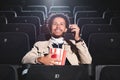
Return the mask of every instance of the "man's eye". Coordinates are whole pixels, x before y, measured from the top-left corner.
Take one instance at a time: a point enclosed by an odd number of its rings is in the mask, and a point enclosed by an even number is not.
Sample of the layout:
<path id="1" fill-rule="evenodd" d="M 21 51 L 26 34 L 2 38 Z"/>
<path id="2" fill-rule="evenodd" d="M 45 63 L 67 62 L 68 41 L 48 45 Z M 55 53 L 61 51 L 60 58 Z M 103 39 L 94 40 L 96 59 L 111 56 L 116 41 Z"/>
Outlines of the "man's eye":
<path id="1" fill-rule="evenodd" d="M 53 25 L 57 25 L 55 22 Z"/>
<path id="2" fill-rule="evenodd" d="M 64 25 L 66 24 L 62 24 L 60 25 Z"/>

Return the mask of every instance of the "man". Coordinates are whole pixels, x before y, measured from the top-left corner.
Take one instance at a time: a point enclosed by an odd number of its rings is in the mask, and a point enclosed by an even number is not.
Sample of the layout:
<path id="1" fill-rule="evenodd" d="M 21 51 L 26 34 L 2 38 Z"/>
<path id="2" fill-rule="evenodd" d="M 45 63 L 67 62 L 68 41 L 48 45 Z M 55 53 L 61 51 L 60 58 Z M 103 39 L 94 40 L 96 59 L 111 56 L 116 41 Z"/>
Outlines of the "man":
<path id="1" fill-rule="evenodd" d="M 50 30 L 51 36 L 51 38 L 47 41 L 39 41 L 35 43 L 33 48 L 23 57 L 22 62 L 24 64 L 30 63 L 31 64 L 36 64 L 53 65 L 59 65 L 55 62 L 59 62 L 62 61 L 56 58 L 52 58 L 51 55 L 50 48 L 60 48 L 66 51 L 66 60 L 65 65 L 72 65 L 87 64 L 91 64 L 92 60 L 92 59 L 89 52 L 87 47 L 85 43 L 81 38 L 79 32 L 80 34 L 80 30 L 79 27 L 75 24 L 69 24 L 69 21 L 67 16 L 62 14 L 54 14 L 50 16 L 48 20 L 48 26 Z M 66 40 L 64 39 L 64 35 L 67 31 L 69 28 L 74 34 L 74 39 L 76 40 Z M 57 47 L 53 45 L 54 43 L 55 45 L 56 43 Z M 58 45 L 59 43 L 61 45 Z"/>

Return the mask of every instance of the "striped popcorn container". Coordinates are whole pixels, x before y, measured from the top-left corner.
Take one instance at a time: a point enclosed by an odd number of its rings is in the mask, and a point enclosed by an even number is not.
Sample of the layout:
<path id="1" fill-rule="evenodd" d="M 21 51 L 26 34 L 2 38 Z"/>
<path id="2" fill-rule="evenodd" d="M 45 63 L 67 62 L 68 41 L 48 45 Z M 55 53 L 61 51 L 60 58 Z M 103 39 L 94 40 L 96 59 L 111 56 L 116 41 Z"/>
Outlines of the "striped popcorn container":
<path id="1" fill-rule="evenodd" d="M 62 62 L 55 62 L 59 65 L 65 65 L 66 57 L 66 51 L 62 49 L 58 48 L 50 48 L 50 52 L 52 55 L 51 56 L 52 58 L 56 58 Z"/>

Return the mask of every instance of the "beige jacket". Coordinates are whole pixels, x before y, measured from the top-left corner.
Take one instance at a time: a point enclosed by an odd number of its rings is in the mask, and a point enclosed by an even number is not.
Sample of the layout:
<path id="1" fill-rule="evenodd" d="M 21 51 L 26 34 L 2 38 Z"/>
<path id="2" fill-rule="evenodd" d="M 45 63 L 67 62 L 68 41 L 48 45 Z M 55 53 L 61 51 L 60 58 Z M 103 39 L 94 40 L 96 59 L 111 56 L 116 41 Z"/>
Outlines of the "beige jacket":
<path id="1" fill-rule="evenodd" d="M 69 44 L 65 41 L 64 40 L 64 45 L 61 47 L 66 50 L 67 54 L 66 56 L 71 65 L 80 65 L 77 63 L 86 64 L 91 64 L 92 62 L 92 58 L 84 41 L 81 41 L 77 43 L 74 43 L 76 42 L 72 40 L 72 41 L 76 46 L 79 50 L 78 52 L 79 52 L 81 58 L 81 62 L 79 62 L 76 55 L 71 50 L 70 45 L 67 45 Z M 49 48 L 52 48 L 52 43 L 49 41 L 51 40 L 47 41 L 39 41 L 35 43 L 33 48 L 23 57 L 22 62 L 24 64 L 30 63 L 31 64 L 36 64 L 37 63 L 36 60 L 38 57 L 43 56 L 45 55 L 43 54 L 48 54 L 49 52 Z"/>

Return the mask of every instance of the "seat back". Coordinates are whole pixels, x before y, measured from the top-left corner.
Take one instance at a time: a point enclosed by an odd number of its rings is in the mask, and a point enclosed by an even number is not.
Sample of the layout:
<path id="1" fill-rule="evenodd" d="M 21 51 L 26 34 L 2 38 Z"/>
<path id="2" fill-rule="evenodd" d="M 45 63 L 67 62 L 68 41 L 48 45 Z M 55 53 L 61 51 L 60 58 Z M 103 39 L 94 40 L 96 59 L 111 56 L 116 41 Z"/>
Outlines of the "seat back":
<path id="1" fill-rule="evenodd" d="M 102 14 L 100 14 L 97 10 L 91 11 L 92 10 L 88 11 L 77 11 L 74 16 L 74 22 L 77 23 L 79 18 L 88 18 L 97 17 L 101 17 L 102 19 Z"/>
<path id="2" fill-rule="evenodd" d="M 81 30 L 81 36 L 85 41 L 88 45 L 88 41 L 90 34 L 95 33 L 108 33 L 117 32 L 115 33 L 119 32 L 119 31 L 115 25 L 105 24 L 87 24 L 83 26 Z"/>
<path id="3" fill-rule="evenodd" d="M 89 69 L 88 71 L 89 67 L 88 69 L 89 66 L 87 65 L 73 66 L 51 66 L 37 65 L 31 65 L 30 68 L 29 67 L 27 74 L 26 72 L 26 76 L 25 80 L 57 80 L 55 79 L 60 80 L 90 80 L 90 78 L 88 73 Z"/>
<path id="4" fill-rule="evenodd" d="M 19 15 L 18 13 L 18 16 L 35 16 L 39 17 L 41 25 L 43 25 L 45 21 L 45 15 L 43 11 L 24 11 L 26 10 L 22 11 Z"/>
<path id="5" fill-rule="evenodd" d="M 119 73 L 120 75 L 120 65 L 97 65 L 96 68 L 96 79 L 94 80 L 119 80 L 120 78 Z"/>
<path id="6" fill-rule="evenodd" d="M 99 65 L 102 64 L 102 65 L 105 64 L 120 64 L 120 53 L 119 55 L 120 51 L 120 34 L 116 33 L 94 33 L 90 35 L 88 43 L 88 47 L 93 60 L 93 61 L 92 63 L 96 65 L 99 64 Z"/>
<path id="7" fill-rule="evenodd" d="M 27 11 L 43 11 L 47 19 L 47 15 L 48 11 L 47 6 L 43 5 L 29 5 L 22 8 L 23 12 L 24 10 Z"/>
<path id="8" fill-rule="evenodd" d="M 77 23 L 80 28 L 82 29 L 82 27 L 86 24 L 108 24 L 106 20 L 100 17 L 94 17 L 90 18 L 79 18 Z"/>
<path id="9" fill-rule="evenodd" d="M 8 20 L 8 23 L 30 23 L 35 25 L 36 29 L 36 34 L 38 35 L 40 31 L 40 27 L 41 23 L 40 25 L 40 19 L 38 17 L 34 16 L 19 16 L 11 18 L 11 20 Z"/>
<path id="10" fill-rule="evenodd" d="M 29 38 L 28 35 L 22 32 L 1 32 L 0 35 L 0 64 L 21 64 L 21 60 L 26 53 L 30 50 L 29 42 Z"/>
<path id="11" fill-rule="evenodd" d="M 29 40 L 30 44 L 30 46 L 31 48 L 36 41 L 37 37 L 36 33 L 37 35 L 36 30 L 36 28 L 34 24 L 28 23 L 9 23 L 7 24 L 2 24 L 0 25 L 1 27 L 0 32 L 22 32 L 26 33 L 29 37 L 30 42 Z"/>
<path id="12" fill-rule="evenodd" d="M 16 67 L 14 65 L 6 64 L 0 64 L 0 80 L 18 80 L 18 76 Z"/>

